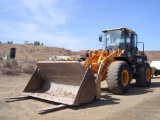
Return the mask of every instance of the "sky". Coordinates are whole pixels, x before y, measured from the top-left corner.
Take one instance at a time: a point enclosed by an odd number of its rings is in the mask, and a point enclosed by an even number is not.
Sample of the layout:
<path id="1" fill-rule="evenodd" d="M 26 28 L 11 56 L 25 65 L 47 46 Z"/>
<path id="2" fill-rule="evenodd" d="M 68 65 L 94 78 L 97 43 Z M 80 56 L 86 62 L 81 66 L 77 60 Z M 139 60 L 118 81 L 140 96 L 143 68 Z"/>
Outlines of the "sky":
<path id="1" fill-rule="evenodd" d="M 145 46 L 145 50 L 160 50 L 160 0 L 0 0 L 0 41 L 4 43 L 8 41 L 13 41 L 14 44 L 22 44 L 26 41 L 29 41 L 30 43 L 34 43 L 34 41 L 38 41 L 46 46 L 63 48 L 75 51 L 84 50 L 89 50 L 102 49 L 103 43 L 98 41 L 99 35 L 103 34 L 101 30 L 113 28 L 126 27 L 131 29 L 135 31 L 138 35 L 138 41 L 144 42 Z M 138 48 L 142 49 L 141 44 Z"/>

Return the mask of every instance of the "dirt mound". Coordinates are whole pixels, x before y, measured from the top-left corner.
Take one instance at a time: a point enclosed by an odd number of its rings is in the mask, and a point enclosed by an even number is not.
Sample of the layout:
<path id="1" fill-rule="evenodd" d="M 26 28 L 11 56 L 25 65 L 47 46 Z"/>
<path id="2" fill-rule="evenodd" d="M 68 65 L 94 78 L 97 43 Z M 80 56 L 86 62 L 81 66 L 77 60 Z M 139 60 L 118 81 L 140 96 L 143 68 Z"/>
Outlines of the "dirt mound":
<path id="1" fill-rule="evenodd" d="M 153 60 L 160 60 L 160 51 L 145 51 L 145 53 L 146 53 L 148 58 L 148 62 L 151 62 Z"/>
<path id="2" fill-rule="evenodd" d="M 70 56 L 81 57 L 85 57 L 86 51 L 86 50 L 77 51 L 73 51 L 62 48 L 53 47 L 41 46 L 30 45 L 18 44 L 0 44 L 0 58 L 3 58 L 5 55 L 10 53 L 10 48 L 16 48 L 16 60 L 19 61 L 23 61 L 21 62 L 28 61 L 35 61 L 35 62 L 39 60 L 49 60 L 47 59 L 55 55 L 64 56 Z M 148 60 L 149 62 L 153 60 L 160 60 L 160 51 L 145 51 L 148 57 Z"/>
<path id="3" fill-rule="evenodd" d="M 5 55 L 10 53 L 10 48 L 16 48 L 16 57 L 15 59 L 19 61 L 31 61 L 46 60 L 51 57 L 55 55 L 65 56 L 76 55 L 78 54 L 75 52 L 70 51 L 72 50 L 67 50 L 63 48 L 50 47 L 42 46 L 29 45 L 13 44 L 0 44 L 0 57 L 2 57 L 2 59 Z"/>

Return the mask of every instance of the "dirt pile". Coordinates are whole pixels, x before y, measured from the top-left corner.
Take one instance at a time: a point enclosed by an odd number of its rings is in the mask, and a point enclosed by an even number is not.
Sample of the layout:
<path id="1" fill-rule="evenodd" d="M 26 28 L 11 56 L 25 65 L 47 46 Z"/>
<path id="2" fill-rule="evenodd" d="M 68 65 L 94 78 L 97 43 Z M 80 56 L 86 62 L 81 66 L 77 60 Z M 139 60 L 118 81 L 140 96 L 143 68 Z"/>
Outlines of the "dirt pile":
<path id="1" fill-rule="evenodd" d="M 151 62 L 153 60 L 160 60 L 160 51 L 145 51 L 146 55 L 147 53 L 148 58 L 148 62 Z"/>
<path id="2" fill-rule="evenodd" d="M 77 55 L 76 52 L 72 52 L 71 50 L 67 50 L 63 48 L 50 47 L 42 46 L 27 45 L 13 44 L 0 44 L 0 57 L 2 57 L 2 59 L 5 55 L 10 53 L 10 48 L 16 48 L 16 57 L 15 59 L 19 61 L 31 61 L 46 60 L 51 57 L 55 55 L 66 56 L 73 55 Z"/>
<path id="3" fill-rule="evenodd" d="M 26 62 L 26 61 L 33 62 L 37 62 L 39 60 L 49 60 L 47 59 L 55 55 L 64 56 L 74 56 L 78 58 L 79 57 L 85 57 L 86 51 L 86 50 L 77 51 L 73 51 L 62 48 L 53 47 L 41 46 L 28 45 L 20 44 L 0 44 L 0 58 L 3 58 L 5 55 L 10 53 L 10 48 L 16 48 L 16 59 L 17 61 Z M 160 60 L 160 51 L 145 51 L 148 57 L 148 60 L 149 62 L 153 60 Z"/>
<path id="4" fill-rule="evenodd" d="M 82 58 L 85 54 L 85 50 L 83 51 L 76 52 L 69 50 L 67 50 L 63 48 L 52 47 L 40 46 L 29 45 L 13 44 L 0 44 L 0 75 L 4 74 L 7 75 L 17 75 L 21 72 L 23 73 L 27 73 L 32 74 L 36 66 L 37 61 L 44 60 L 48 60 L 50 57 L 55 56 L 72 56 L 78 59 L 79 58 L 82 56 Z M 18 66 L 19 67 L 12 65 L 12 61 L 3 61 L 2 58 L 3 58 L 8 54 L 9 56 L 10 52 L 10 49 L 12 48 L 16 48 L 16 54 L 15 61 L 17 62 Z"/>

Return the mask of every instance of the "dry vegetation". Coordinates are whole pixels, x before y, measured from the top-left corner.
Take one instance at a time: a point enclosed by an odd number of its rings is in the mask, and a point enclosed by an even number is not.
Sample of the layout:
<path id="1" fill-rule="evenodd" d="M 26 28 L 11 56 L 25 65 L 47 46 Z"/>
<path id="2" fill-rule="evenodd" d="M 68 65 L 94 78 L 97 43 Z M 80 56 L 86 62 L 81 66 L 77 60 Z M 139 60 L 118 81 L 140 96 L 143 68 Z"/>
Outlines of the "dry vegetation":
<path id="1" fill-rule="evenodd" d="M 6 54 L 9 54 L 10 52 L 10 48 L 16 48 L 16 55 L 15 60 L 4 61 L 0 60 L 0 75 L 4 74 L 7 75 L 18 75 L 21 73 L 23 73 L 32 74 L 35 69 L 37 61 L 44 60 L 49 60 L 47 59 L 55 55 L 72 56 L 74 56 L 79 57 L 84 55 L 85 53 L 85 51 L 79 52 L 72 52 L 71 50 L 67 50 L 63 48 L 50 47 L 42 46 L 27 45 L 13 44 L 0 44 L 0 58 L 4 58 Z"/>
<path id="2" fill-rule="evenodd" d="M 9 75 L 19 75 L 21 70 L 20 65 L 19 67 L 17 61 L 13 60 L 11 61 L 3 61 L 2 64 L 2 69 L 1 67 L 2 74 Z"/>
<path id="3" fill-rule="evenodd" d="M 4 61 L 0 60 L 0 75 L 4 74 L 7 75 L 18 75 L 21 73 L 23 73 L 32 74 L 36 66 L 37 61 L 40 60 L 49 60 L 47 59 L 55 55 L 71 56 L 80 57 L 84 57 L 86 52 L 86 50 L 78 51 L 79 52 L 74 52 L 70 50 L 67 50 L 63 48 L 50 47 L 42 46 L 27 45 L 13 44 L 0 44 L 0 58 L 3 58 L 5 55 L 10 53 L 10 48 L 16 48 L 16 56 L 15 60 Z M 148 57 L 148 62 L 150 62 L 153 60 L 160 60 L 160 51 L 145 51 Z"/>
<path id="4" fill-rule="evenodd" d="M 29 63 L 22 63 L 24 64 L 20 63 L 19 63 L 15 60 L 9 60 L 7 61 L 1 61 L 0 64 L 0 75 L 20 75 L 20 73 L 23 73 L 32 74 L 35 69 L 36 65 L 37 64 Z"/>

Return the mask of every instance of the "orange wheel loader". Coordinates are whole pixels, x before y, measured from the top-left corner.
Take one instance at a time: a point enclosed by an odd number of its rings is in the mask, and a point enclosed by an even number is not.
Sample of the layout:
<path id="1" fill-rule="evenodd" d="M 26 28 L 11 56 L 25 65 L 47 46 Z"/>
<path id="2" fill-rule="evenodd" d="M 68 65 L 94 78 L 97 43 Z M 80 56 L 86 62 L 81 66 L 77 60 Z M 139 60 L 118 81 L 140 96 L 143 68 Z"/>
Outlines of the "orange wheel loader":
<path id="1" fill-rule="evenodd" d="M 103 50 L 87 51 L 85 60 L 82 65 L 79 61 L 40 61 L 37 63 L 37 67 L 28 83 L 23 91 L 22 96 L 14 97 L 10 97 L 7 99 L 17 99 L 31 97 L 45 100 L 58 103 L 61 103 L 60 107 L 64 107 L 66 105 L 74 106 L 93 101 L 95 99 L 100 99 L 100 93 L 101 86 L 100 82 L 106 80 L 108 87 L 109 92 L 116 94 L 125 94 L 128 90 L 130 86 L 130 82 L 135 78 L 137 86 L 149 86 L 151 82 L 151 70 L 150 66 L 147 62 L 147 57 L 144 53 L 144 43 L 138 42 L 137 38 L 137 34 L 133 30 L 126 28 L 117 28 L 115 29 L 102 30 L 103 34 L 99 37 L 99 41 L 105 43 L 105 49 Z M 136 44 L 143 43 L 143 51 L 139 52 Z M 48 108 L 41 110 L 44 111 L 49 110 L 53 108 Z"/>

